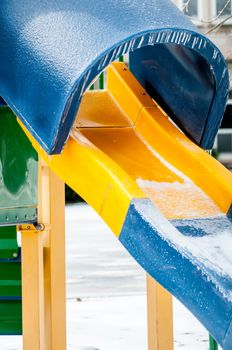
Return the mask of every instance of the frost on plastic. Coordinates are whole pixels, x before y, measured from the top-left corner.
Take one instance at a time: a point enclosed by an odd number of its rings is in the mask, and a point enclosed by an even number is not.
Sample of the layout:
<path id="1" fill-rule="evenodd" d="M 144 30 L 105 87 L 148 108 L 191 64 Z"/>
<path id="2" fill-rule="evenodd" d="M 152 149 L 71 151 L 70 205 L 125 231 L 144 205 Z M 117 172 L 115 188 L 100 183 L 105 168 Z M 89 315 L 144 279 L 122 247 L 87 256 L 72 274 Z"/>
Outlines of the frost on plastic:
<path id="1" fill-rule="evenodd" d="M 228 282 L 232 277 L 232 265 L 231 246 L 232 240 L 231 223 L 226 217 L 218 217 L 218 221 L 213 220 L 212 218 L 206 219 L 201 219 L 200 225 L 205 234 L 200 237 L 196 236 L 188 237 L 175 228 L 173 224 L 175 224 L 178 228 L 178 223 L 170 222 L 148 201 L 139 201 L 138 211 L 145 221 L 148 222 L 152 229 L 159 233 L 163 240 L 167 241 L 170 246 L 177 250 L 188 259 L 200 270 L 206 275 L 209 281 L 212 281 L 225 298 L 232 302 L 232 292 L 230 287 L 228 290 Z M 194 226 L 197 220 L 187 220 L 188 226 Z M 183 225 L 187 223 L 183 219 Z M 223 278 L 226 280 L 222 283 Z"/>

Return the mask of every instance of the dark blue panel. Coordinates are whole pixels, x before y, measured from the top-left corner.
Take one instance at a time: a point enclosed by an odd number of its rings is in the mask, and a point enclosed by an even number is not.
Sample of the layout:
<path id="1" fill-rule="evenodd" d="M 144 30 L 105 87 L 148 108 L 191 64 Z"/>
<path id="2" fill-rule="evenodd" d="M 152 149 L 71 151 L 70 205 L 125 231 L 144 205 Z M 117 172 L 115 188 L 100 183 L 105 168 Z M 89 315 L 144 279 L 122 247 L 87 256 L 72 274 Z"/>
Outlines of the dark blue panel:
<path id="1" fill-rule="evenodd" d="M 0 97 L 0 106 L 3 105 L 5 105 L 5 101 Z"/>
<path id="2" fill-rule="evenodd" d="M 194 138 L 198 140 L 202 137 L 202 145 L 208 147 L 220 122 L 225 105 L 228 77 L 222 55 L 208 39 L 201 35 L 186 17 L 168 0 L 97 0 L 65 0 L 40 0 L 0 0 L 0 29 L 1 33 L 0 44 L 0 94 L 19 117 L 48 153 L 60 153 L 67 138 L 74 120 L 82 95 L 92 81 L 107 65 L 126 52 L 145 52 L 140 48 L 158 45 L 162 53 L 166 55 L 168 43 L 176 48 L 169 52 L 170 62 L 166 69 L 160 71 L 159 79 L 169 84 L 173 83 L 183 98 L 173 102 L 173 89 L 167 88 L 166 92 L 160 82 L 158 92 L 168 104 L 170 108 L 187 131 L 194 134 Z M 133 71 L 144 82 L 141 66 L 143 62 L 143 55 L 136 59 L 132 56 Z M 205 90 L 205 99 L 201 98 L 198 108 L 194 105 L 196 97 L 193 101 L 185 80 L 192 81 L 191 87 L 198 96 Z M 198 75 L 203 56 L 212 73 L 215 83 L 207 72 Z M 190 119 L 195 114 L 199 114 L 198 126 L 194 128 L 196 118 Z M 195 54 L 187 55 L 183 47 L 191 49 Z M 178 66 L 178 74 L 168 68 Z M 209 110 L 211 105 L 215 105 L 212 114 Z M 155 59 L 151 50 L 151 60 Z M 171 74 L 176 76 L 169 80 Z M 210 114 L 207 119 L 207 109 Z"/>
<path id="3" fill-rule="evenodd" d="M 223 116 L 224 109 L 222 107 L 219 114 L 215 114 L 216 105 L 211 109 L 214 97 L 218 100 L 214 103 L 225 103 L 228 87 L 226 78 L 219 87 L 219 82 L 215 76 L 215 72 L 211 71 L 210 58 L 206 60 L 207 54 L 211 57 L 211 52 L 212 48 L 208 48 L 209 52 L 205 50 L 204 55 L 190 48 L 192 43 L 183 47 L 176 44 L 170 43 L 161 45 L 149 46 L 134 51 L 130 56 L 130 66 L 132 71 L 151 96 L 158 102 L 168 114 L 177 124 L 193 141 L 207 148 L 212 148 L 214 139 L 216 135 L 218 124 L 217 127 L 213 124 L 207 129 L 208 118 L 212 124 L 217 119 L 219 123 Z M 208 138 L 207 142 L 205 142 L 206 133 Z M 219 78 L 222 76 L 220 71 Z M 216 70 L 221 67 L 215 67 Z"/>
<path id="4" fill-rule="evenodd" d="M 131 204 L 120 237 L 120 241 L 143 268 L 147 272 L 184 304 L 201 322 L 221 345 L 224 345 L 224 350 L 232 350 L 232 337 L 226 335 L 232 319 L 232 281 L 231 276 L 223 272 L 218 272 L 216 267 L 208 265 L 203 256 L 195 254 L 195 250 L 190 248 L 192 243 L 187 244 L 188 240 L 187 233 L 183 234 L 187 226 L 195 226 L 190 235 L 196 236 L 198 240 L 203 240 L 202 231 L 205 231 L 206 238 L 215 235 L 215 228 L 220 227 L 220 230 L 231 228 L 231 222 L 225 217 L 217 218 L 215 223 L 213 219 L 196 221 L 194 220 L 174 222 L 180 231 L 179 231 L 158 212 L 149 200 L 145 199 L 136 199 Z M 216 252 L 217 247 L 212 245 L 212 253 Z M 201 236 L 196 233 L 199 229 L 201 232 Z M 195 228 L 195 234 L 193 232 Z"/>

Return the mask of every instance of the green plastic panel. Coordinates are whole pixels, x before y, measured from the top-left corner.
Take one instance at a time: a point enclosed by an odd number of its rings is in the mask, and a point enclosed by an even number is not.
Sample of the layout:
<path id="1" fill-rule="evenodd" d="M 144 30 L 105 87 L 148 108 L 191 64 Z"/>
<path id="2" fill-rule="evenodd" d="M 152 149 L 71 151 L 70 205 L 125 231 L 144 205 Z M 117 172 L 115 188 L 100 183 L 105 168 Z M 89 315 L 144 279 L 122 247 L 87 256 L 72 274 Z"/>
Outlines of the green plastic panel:
<path id="1" fill-rule="evenodd" d="M 14 261 L 0 261 L 0 299 L 19 298 L 21 298 L 21 265 L 20 261 L 16 260 Z"/>
<path id="2" fill-rule="evenodd" d="M 15 226 L 10 226 L 8 227 L 0 227 L 0 260 L 3 259 L 9 259 L 16 258 L 18 254 L 17 234 Z M 1 264 L 0 267 L 1 269 Z"/>
<path id="3" fill-rule="evenodd" d="M 21 335 L 22 333 L 22 305 L 21 300 L 13 300 L 1 301 L 0 299 L 0 335 Z"/>
<path id="4" fill-rule="evenodd" d="M 17 240 L 16 224 L 27 222 L 37 222 L 37 199 L 38 177 L 38 157 L 30 142 L 18 124 L 15 116 L 9 108 L 5 106 L 0 106 L 0 226 L 5 226 L 0 228 L 0 335 L 5 335 L 22 334 L 22 312 L 21 289 L 21 265 Z"/>
<path id="5" fill-rule="evenodd" d="M 37 222 L 37 205 L 38 171 L 38 158 L 35 150 L 17 122 L 14 113 L 6 106 L 0 106 L 0 225 L 13 225 L 25 222 Z"/>
<path id="6" fill-rule="evenodd" d="M 216 341 L 214 340 L 212 336 L 209 336 L 209 342 L 210 350 L 218 350 L 218 345 Z"/>
<path id="7" fill-rule="evenodd" d="M 21 295 L 22 297 L 21 288 L 21 267 L 20 254 L 17 259 L 5 260 L 0 260 L 0 335 L 13 335 L 22 334 L 22 304 Z"/>

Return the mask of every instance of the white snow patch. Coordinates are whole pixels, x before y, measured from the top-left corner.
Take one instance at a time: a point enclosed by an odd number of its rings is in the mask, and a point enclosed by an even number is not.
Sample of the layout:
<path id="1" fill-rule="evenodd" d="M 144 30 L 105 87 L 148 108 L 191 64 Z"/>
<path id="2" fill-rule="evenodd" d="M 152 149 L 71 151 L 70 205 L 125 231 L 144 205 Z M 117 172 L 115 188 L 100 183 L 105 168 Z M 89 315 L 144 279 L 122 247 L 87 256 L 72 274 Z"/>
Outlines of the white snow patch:
<path id="1" fill-rule="evenodd" d="M 142 138 L 142 142 L 146 145 L 147 149 L 151 152 L 153 156 L 157 158 L 167 169 L 180 178 L 182 182 L 175 181 L 173 182 L 160 182 L 139 178 L 135 181 L 141 189 L 152 189 L 157 192 L 156 195 L 157 199 L 167 201 L 166 195 L 167 197 L 166 190 L 172 190 L 174 195 L 176 191 L 177 192 L 184 197 L 186 192 L 186 199 L 192 203 L 200 198 L 203 203 L 205 203 L 206 211 L 206 215 L 209 208 L 214 209 L 217 215 L 221 215 L 221 211 L 211 198 L 187 176 L 170 163 L 155 150 Z M 188 214 L 192 217 L 196 217 L 199 212 L 193 210 Z M 180 206 L 178 206 L 178 210 L 181 210 Z M 138 137 L 141 138 L 141 137 L 138 133 Z"/>
<path id="2" fill-rule="evenodd" d="M 182 214 L 181 209 L 185 210 L 186 205 L 190 204 L 191 209 L 188 213 L 188 218 L 196 218 L 199 214 L 199 210 L 196 205 L 196 209 L 194 211 L 194 205 L 192 205 L 200 200 L 202 206 L 204 203 L 205 211 L 205 217 L 209 211 L 209 209 L 214 211 L 216 216 L 222 215 L 221 211 L 217 206 L 207 194 L 203 191 L 188 178 L 184 177 L 182 183 L 177 181 L 171 182 L 161 182 L 146 180 L 139 178 L 135 181 L 141 189 L 150 189 L 154 190 L 155 197 L 157 200 L 166 202 L 168 200 L 172 202 L 171 196 L 175 198 L 175 202 L 173 203 L 173 212 L 175 212 L 175 207 L 176 205 L 177 215 Z M 179 202 L 176 201 L 179 195 Z M 203 212 L 201 208 L 201 213 Z"/>

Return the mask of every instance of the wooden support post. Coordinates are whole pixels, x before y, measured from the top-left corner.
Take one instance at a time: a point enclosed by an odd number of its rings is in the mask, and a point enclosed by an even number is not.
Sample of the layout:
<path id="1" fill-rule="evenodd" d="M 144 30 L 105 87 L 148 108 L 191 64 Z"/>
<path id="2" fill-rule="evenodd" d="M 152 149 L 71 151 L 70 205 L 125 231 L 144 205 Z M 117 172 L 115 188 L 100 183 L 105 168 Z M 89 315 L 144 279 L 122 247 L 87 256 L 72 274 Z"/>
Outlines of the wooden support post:
<path id="1" fill-rule="evenodd" d="M 148 325 L 148 350 L 174 350 L 173 325 L 173 315 L 172 296 L 162 287 L 154 280 L 149 276 L 147 276 L 147 303 Z"/>
<path id="2" fill-rule="evenodd" d="M 45 321 L 45 350 L 66 350 L 66 290 L 65 267 L 65 232 L 64 223 L 65 199 L 64 184 L 45 163 L 42 159 L 40 159 L 39 174 L 39 194 L 38 221 L 49 225 L 49 229 L 45 230 L 44 237 L 44 299 Z"/>
<path id="3" fill-rule="evenodd" d="M 19 225 L 18 229 L 22 232 L 22 288 L 23 310 L 23 350 L 66 350 L 66 322 L 65 253 L 65 242 L 64 219 L 65 201 L 64 184 L 49 168 L 40 158 L 39 164 L 38 207 L 38 223 L 42 224 L 40 232 L 32 225 Z"/>
<path id="4" fill-rule="evenodd" d="M 22 296 L 23 304 L 22 302 L 23 324 L 23 350 L 44 350 L 44 296 L 43 273 L 43 234 L 32 229 L 33 230 L 23 230 L 22 233 Z"/>

